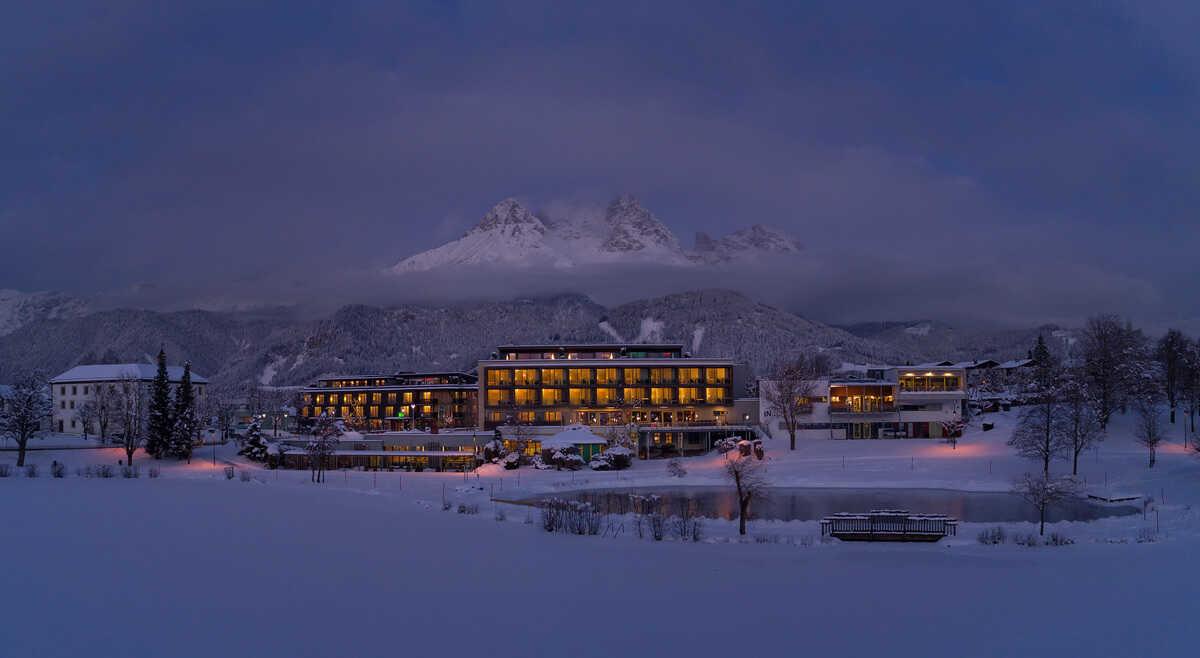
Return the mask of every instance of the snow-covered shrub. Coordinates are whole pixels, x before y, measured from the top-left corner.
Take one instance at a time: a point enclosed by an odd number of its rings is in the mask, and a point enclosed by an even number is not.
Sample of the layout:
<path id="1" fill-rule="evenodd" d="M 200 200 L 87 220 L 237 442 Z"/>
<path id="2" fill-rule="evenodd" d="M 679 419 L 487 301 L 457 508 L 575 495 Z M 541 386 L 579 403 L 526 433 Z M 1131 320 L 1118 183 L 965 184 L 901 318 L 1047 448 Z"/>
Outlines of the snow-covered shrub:
<path id="1" fill-rule="evenodd" d="M 498 507 L 495 511 L 494 516 L 495 521 L 499 522 L 503 522 L 507 520 L 507 516 L 505 511 L 502 507 Z"/>
<path id="2" fill-rule="evenodd" d="M 541 502 L 540 506 L 542 525 L 544 530 L 548 532 L 560 532 L 579 535 L 598 535 L 608 515 L 603 514 L 594 506 L 589 503 L 552 498 Z"/>
<path id="3" fill-rule="evenodd" d="M 810 534 L 806 534 L 798 537 L 797 540 L 797 545 L 802 546 L 800 547 L 808 548 L 814 545 L 814 535 Z"/>
<path id="4" fill-rule="evenodd" d="M 51 464 L 51 476 L 56 479 L 61 479 L 66 477 L 66 469 L 65 465 L 56 461 Z"/>
<path id="5" fill-rule="evenodd" d="M 776 534 L 753 534 L 753 539 L 756 544 L 778 544 L 782 541 L 780 535 Z"/>
<path id="6" fill-rule="evenodd" d="M 622 470 L 628 468 L 632 465 L 633 454 L 631 449 L 624 446 L 617 445 L 608 448 L 602 453 L 594 456 L 588 465 L 594 470 Z"/>
<path id="7" fill-rule="evenodd" d="M 452 504 L 448 501 L 444 500 L 442 503 L 442 511 L 448 511 L 452 508 Z"/>
<path id="8" fill-rule="evenodd" d="M 1037 535 L 1030 533 L 1027 534 L 1020 534 L 1014 535 L 1013 542 L 1018 545 L 1029 547 L 1038 547 L 1041 543 Z"/>
<path id="9" fill-rule="evenodd" d="M 1074 544 L 1074 540 L 1064 534 L 1057 532 L 1051 532 L 1045 542 L 1047 546 L 1062 546 Z"/>
<path id="10" fill-rule="evenodd" d="M 10 477 L 12 472 L 11 465 L 6 463 L 2 463 L 4 464 L 0 464 L 0 478 L 6 478 Z"/>
<path id="11" fill-rule="evenodd" d="M 687 475 L 687 470 L 678 459 L 672 459 L 668 462 L 666 470 L 671 477 L 681 478 Z"/>
<path id="12" fill-rule="evenodd" d="M 37 463 L 32 463 L 25 466 L 25 474 L 26 478 L 37 478 L 39 475 L 39 469 Z"/>
<path id="13" fill-rule="evenodd" d="M 548 470 L 554 468 L 553 464 L 548 462 L 540 455 L 535 455 L 530 461 L 530 465 L 537 470 Z"/>
<path id="14" fill-rule="evenodd" d="M 225 466 L 223 470 L 225 478 L 228 480 L 234 479 L 235 475 L 235 468 L 232 466 Z"/>
<path id="15" fill-rule="evenodd" d="M 982 530 L 977 537 L 979 543 L 987 545 L 996 545 L 1005 543 L 1007 536 L 1005 530 L 1000 526 Z"/>
<path id="16" fill-rule="evenodd" d="M 124 479 L 134 479 L 140 477 L 140 472 L 138 466 L 122 466 L 121 470 L 121 474 Z"/>
<path id="17" fill-rule="evenodd" d="M 1136 538 L 1136 543 L 1153 543 L 1157 541 L 1157 536 L 1153 529 L 1147 527 L 1140 529 Z"/>
<path id="18" fill-rule="evenodd" d="M 727 437 L 719 440 L 714 443 L 714 450 L 721 454 L 725 454 L 738 447 L 738 439 L 735 437 Z"/>
<path id="19" fill-rule="evenodd" d="M 514 470 L 520 467 L 521 455 L 515 451 L 504 456 L 501 461 L 504 469 L 509 470 Z"/>
<path id="20" fill-rule="evenodd" d="M 148 477 L 152 479 L 158 479 L 161 473 L 158 466 L 153 466 L 148 469 Z"/>
<path id="21" fill-rule="evenodd" d="M 761 460 L 765 459 L 765 452 L 763 444 L 761 440 L 756 440 L 752 442 L 752 451 L 756 459 Z"/>
<path id="22" fill-rule="evenodd" d="M 101 464 L 96 467 L 95 473 L 96 477 L 104 479 L 114 478 L 115 473 L 113 467 L 108 464 Z"/>
<path id="23" fill-rule="evenodd" d="M 469 505 L 464 503 L 460 503 L 457 508 L 457 514 L 473 515 L 477 515 L 479 511 L 479 507 L 477 504 L 473 504 Z"/>
<path id="24" fill-rule="evenodd" d="M 583 458 L 578 454 L 578 450 L 573 446 L 561 448 L 553 451 L 549 450 L 543 451 L 542 460 L 545 463 L 550 465 L 559 470 L 580 470 L 585 464 Z"/>
<path id="25" fill-rule="evenodd" d="M 240 481 L 245 482 L 250 482 L 252 478 L 251 473 L 248 471 L 243 470 L 239 472 Z"/>
<path id="26" fill-rule="evenodd" d="M 484 460 L 490 463 L 499 463 L 508 453 L 502 441 L 498 439 L 493 439 L 483 446 L 483 456 Z"/>

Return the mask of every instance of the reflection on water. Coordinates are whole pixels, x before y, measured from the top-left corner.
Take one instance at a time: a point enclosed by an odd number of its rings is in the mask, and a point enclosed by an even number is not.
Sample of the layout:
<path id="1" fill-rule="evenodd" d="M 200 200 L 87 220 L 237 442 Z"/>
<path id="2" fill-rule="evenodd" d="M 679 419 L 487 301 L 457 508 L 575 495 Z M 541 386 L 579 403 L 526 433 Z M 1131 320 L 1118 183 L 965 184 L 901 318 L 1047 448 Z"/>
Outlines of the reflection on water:
<path id="1" fill-rule="evenodd" d="M 782 520 L 817 520 L 835 512 L 865 512 L 875 509 L 904 509 L 914 513 L 945 514 L 965 522 L 1002 522 L 1037 521 L 1036 510 L 1017 495 L 1008 493 L 968 492 L 936 489 L 773 488 L 769 498 L 753 502 L 751 510 L 752 518 Z M 592 503 L 607 513 L 628 513 L 632 511 L 631 494 L 659 496 L 666 514 L 677 514 L 685 508 L 695 515 L 713 518 L 734 519 L 737 513 L 736 495 L 731 488 L 705 487 L 649 487 L 636 489 L 610 489 L 558 493 L 552 496 Z M 1140 508 L 1132 506 L 1105 506 L 1078 499 L 1063 502 L 1048 510 L 1047 521 L 1088 521 L 1100 518 L 1138 513 Z"/>

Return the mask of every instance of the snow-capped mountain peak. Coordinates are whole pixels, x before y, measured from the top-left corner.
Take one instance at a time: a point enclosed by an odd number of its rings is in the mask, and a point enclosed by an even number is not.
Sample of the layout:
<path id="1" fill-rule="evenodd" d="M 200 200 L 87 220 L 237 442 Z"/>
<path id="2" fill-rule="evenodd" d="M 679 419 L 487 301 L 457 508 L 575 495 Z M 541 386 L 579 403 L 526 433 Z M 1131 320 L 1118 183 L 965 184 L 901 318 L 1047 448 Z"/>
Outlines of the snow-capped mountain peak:
<path id="1" fill-rule="evenodd" d="M 540 264 L 563 265 L 561 258 L 546 243 L 546 225 L 516 200 L 508 198 L 496 204 L 477 225 L 468 231 L 459 239 L 400 261 L 390 270 L 396 273 L 424 271 L 450 266 L 475 265 L 491 265 L 517 267 L 526 267 Z"/>
<path id="2" fill-rule="evenodd" d="M 628 252 L 650 250 L 673 252 L 680 252 L 678 240 L 670 230 L 650 212 L 641 206 L 634 196 L 624 195 L 614 199 L 609 205 L 605 217 L 609 228 L 609 236 L 601 246 L 603 250 L 611 252 Z"/>
<path id="3" fill-rule="evenodd" d="M 529 211 L 515 199 L 507 198 L 494 205 L 478 224 L 464 235 L 464 237 L 473 233 L 497 231 L 511 235 L 539 234 L 543 236 L 546 232 L 546 227 L 541 220 Z"/>
<path id="4" fill-rule="evenodd" d="M 703 262 L 714 263 L 750 259 L 764 255 L 780 255 L 795 254 L 802 251 L 802 245 L 792 237 L 780 231 L 761 224 L 755 224 L 748 228 L 739 230 L 719 239 L 715 239 L 704 233 L 697 233 L 695 241 L 695 257 Z"/>
<path id="5" fill-rule="evenodd" d="M 691 267 L 754 259 L 764 254 L 794 254 L 802 249 L 795 240 L 781 232 L 759 224 L 737 231 L 717 240 L 699 234 L 695 251 L 685 250 L 671 230 L 633 196 L 621 195 L 604 207 L 578 207 L 534 214 L 514 198 L 504 199 L 491 208 L 478 224 L 457 240 L 404 259 L 390 269 L 395 273 L 426 271 L 445 267 L 478 265 L 517 268 L 568 268 L 586 265 L 652 264 L 680 267 Z"/>

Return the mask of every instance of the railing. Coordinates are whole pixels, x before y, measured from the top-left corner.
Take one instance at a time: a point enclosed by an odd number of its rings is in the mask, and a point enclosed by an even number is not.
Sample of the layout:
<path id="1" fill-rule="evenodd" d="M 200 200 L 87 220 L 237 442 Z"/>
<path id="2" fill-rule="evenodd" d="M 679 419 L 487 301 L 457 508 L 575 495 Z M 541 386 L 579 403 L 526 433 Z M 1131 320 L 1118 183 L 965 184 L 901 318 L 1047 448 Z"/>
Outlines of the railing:
<path id="1" fill-rule="evenodd" d="M 864 414 L 896 412 L 896 405 L 892 404 L 884 404 L 878 405 L 872 408 L 854 408 L 850 405 L 844 404 L 831 404 L 829 408 L 830 413 Z"/>

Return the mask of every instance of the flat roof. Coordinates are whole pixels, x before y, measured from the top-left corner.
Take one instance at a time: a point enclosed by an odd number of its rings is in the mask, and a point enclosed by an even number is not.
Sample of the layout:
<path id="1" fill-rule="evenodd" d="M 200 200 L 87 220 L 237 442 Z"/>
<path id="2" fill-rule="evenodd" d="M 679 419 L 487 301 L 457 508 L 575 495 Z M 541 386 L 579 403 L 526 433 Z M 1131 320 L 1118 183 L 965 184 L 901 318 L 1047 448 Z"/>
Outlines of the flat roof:
<path id="1" fill-rule="evenodd" d="M 625 349 L 632 351 L 659 350 L 682 351 L 684 346 L 678 343 L 587 343 L 583 344 L 509 344 L 497 346 L 497 350 L 540 350 L 563 351 L 597 350 L 606 351 Z"/>

